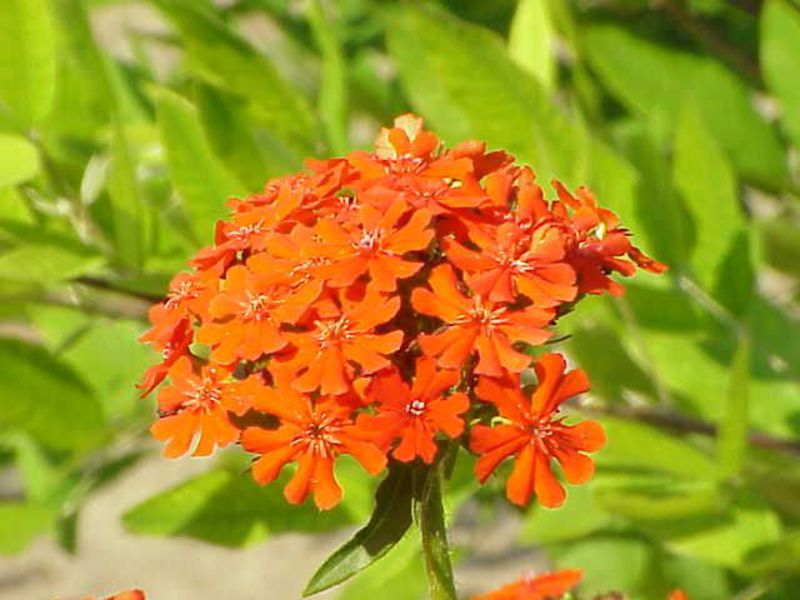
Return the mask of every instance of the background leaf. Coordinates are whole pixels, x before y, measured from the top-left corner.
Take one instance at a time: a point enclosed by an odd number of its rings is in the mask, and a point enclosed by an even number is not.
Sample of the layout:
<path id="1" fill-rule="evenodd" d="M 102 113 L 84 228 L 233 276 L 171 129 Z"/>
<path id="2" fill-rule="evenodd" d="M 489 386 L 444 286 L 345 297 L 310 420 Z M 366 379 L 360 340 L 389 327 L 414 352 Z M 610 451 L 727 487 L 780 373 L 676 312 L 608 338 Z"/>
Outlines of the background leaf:
<path id="1" fill-rule="evenodd" d="M 4 427 L 26 431 L 45 447 L 56 449 L 85 449 L 101 440 L 105 433 L 105 424 L 101 407 L 89 388 L 73 371 L 58 361 L 41 348 L 20 342 L 0 339 L 0 394 L 5 400 L 0 406 L 0 422 Z"/>
<path id="2" fill-rule="evenodd" d="M 0 4 L 0 108 L 4 106 L 21 127 L 28 128 L 45 117 L 52 106 L 55 90 L 56 54 L 53 24 L 47 0 L 6 0 Z"/>
<path id="3" fill-rule="evenodd" d="M 781 122 L 796 147 L 800 147 L 800 8 L 785 0 L 768 0 L 761 14 L 761 39 L 760 56 L 766 82 L 769 88 L 780 102 Z"/>
<path id="4" fill-rule="evenodd" d="M 187 536 L 224 546 L 239 547 L 251 544 L 273 534 L 287 531 L 306 532 L 329 531 L 354 522 L 344 507 L 323 514 L 310 505 L 298 506 L 289 505 L 283 498 L 280 481 L 265 488 L 259 487 L 247 474 L 236 474 L 226 470 L 216 469 L 189 480 L 174 488 L 161 493 L 128 510 L 123 517 L 124 524 L 131 532 L 153 535 L 174 535 Z"/>

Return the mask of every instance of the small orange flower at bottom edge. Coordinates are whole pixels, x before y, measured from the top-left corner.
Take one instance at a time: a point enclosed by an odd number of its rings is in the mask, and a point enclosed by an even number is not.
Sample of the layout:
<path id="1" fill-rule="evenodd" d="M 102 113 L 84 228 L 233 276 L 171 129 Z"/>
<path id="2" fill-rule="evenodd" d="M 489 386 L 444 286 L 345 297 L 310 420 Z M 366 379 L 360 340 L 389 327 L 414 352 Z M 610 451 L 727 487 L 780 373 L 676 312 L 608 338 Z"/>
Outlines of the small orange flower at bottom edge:
<path id="1" fill-rule="evenodd" d="M 127 590 L 129 591 L 120 592 L 104 598 L 103 600 L 146 600 L 146 597 L 143 591 L 139 589 Z M 94 600 L 94 597 L 89 596 L 82 600 Z"/>
<path id="2" fill-rule="evenodd" d="M 579 583 L 583 575 L 582 570 L 570 569 L 541 574 L 533 577 L 528 576 L 482 595 L 475 596 L 472 600 L 543 600 L 559 598 L 572 589 Z"/>
<path id="3" fill-rule="evenodd" d="M 672 591 L 668 596 L 667 600 L 690 600 L 688 595 L 681 589 L 679 588 Z"/>

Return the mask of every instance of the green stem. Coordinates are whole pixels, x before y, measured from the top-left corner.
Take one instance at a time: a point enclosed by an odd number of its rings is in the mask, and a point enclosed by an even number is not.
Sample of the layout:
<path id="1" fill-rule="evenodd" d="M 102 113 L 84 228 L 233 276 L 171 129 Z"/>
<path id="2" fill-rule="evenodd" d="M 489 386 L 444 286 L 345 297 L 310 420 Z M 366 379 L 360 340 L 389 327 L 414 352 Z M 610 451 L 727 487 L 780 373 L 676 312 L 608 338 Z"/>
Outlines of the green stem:
<path id="1" fill-rule="evenodd" d="M 451 562 L 442 494 L 442 484 L 441 465 L 438 464 L 431 468 L 425 481 L 418 507 L 418 522 L 421 532 L 428 585 L 428 596 L 430 600 L 456 600 L 457 596 L 454 581 Z"/>

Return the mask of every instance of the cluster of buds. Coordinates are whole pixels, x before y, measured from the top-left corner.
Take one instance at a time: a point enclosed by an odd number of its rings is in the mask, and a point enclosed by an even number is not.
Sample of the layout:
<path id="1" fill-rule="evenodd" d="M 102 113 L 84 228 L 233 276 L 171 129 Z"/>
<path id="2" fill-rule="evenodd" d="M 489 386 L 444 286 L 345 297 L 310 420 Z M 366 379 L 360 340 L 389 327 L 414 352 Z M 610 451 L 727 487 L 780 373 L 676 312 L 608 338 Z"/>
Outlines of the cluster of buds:
<path id="1" fill-rule="evenodd" d="M 371 474 L 381 473 L 389 460 L 434 462 L 445 439 L 457 440 L 478 456 L 475 473 L 482 483 L 509 457 L 515 461 L 506 485 L 508 500 L 524 507 L 535 494 L 545 506 L 559 506 L 565 493 L 552 468 L 555 460 L 569 483 L 584 483 L 594 472 L 590 454 L 604 445 L 604 433 L 596 422 L 565 423 L 560 404 L 590 387 L 582 370 L 567 371 L 562 355 L 533 352 L 552 338 L 554 321 L 586 294 L 622 293 L 611 274 L 632 275 L 638 266 L 657 273 L 665 268 L 632 246 L 627 229 L 583 187 L 574 192 L 554 181 L 555 197 L 547 200 L 531 169 L 515 165 L 513 156 L 471 140 L 447 150 L 416 116 L 405 115 L 379 134 L 374 152 L 356 151 L 346 157 L 307 162 L 307 171 L 268 182 L 262 194 L 229 201 L 231 217 L 218 223 L 214 246 L 202 249 L 190 262 L 192 270 L 174 277 L 166 300 L 150 309 L 151 327 L 141 339 L 161 352 L 162 361 L 148 370 L 140 386 L 146 395 L 168 379 L 158 393 L 158 420 L 152 425 L 152 435 L 166 443 L 166 456 L 203 455 L 235 442 L 257 456 L 252 465 L 253 476 L 261 485 L 274 481 L 287 463 L 298 464 L 283 493 L 290 503 L 303 503 L 310 494 L 320 509 L 332 509 L 343 496 L 333 468 L 338 456 L 349 454 Z"/>

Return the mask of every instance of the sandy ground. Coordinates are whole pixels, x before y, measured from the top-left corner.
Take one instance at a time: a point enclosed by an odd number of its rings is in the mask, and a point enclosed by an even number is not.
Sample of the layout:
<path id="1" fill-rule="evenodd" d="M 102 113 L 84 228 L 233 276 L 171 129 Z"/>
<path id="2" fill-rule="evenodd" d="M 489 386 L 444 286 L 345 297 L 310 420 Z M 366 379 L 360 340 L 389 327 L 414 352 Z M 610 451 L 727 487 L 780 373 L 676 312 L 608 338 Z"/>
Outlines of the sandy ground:
<path id="1" fill-rule="evenodd" d="M 66 555 L 49 539 L 41 538 L 20 556 L 0 559 L 0 600 L 77 600 L 89 594 L 100 595 L 134 587 L 145 589 L 150 600 L 278 600 L 299 598 L 301 589 L 317 565 L 352 532 L 344 531 L 324 536 L 280 535 L 244 550 L 231 550 L 184 538 L 163 538 L 131 535 L 123 529 L 119 518 L 128 508 L 206 468 L 207 462 L 194 460 L 167 461 L 155 455 L 143 461 L 113 484 L 92 496 L 84 509 L 79 525 L 79 553 L 73 557 Z M 514 550 L 512 542 L 519 523 L 509 514 L 490 526 L 478 529 L 463 523 L 452 535 L 461 544 L 468 542 L 475 554 L 457 567 L 457 577 L 460 589 L 469 594 L 506 582 L 534 569 L 542 568 L 542 557 L 534 551 L 522 552 Z M 319 597 L 330 600 L 335 593 Z"/>

